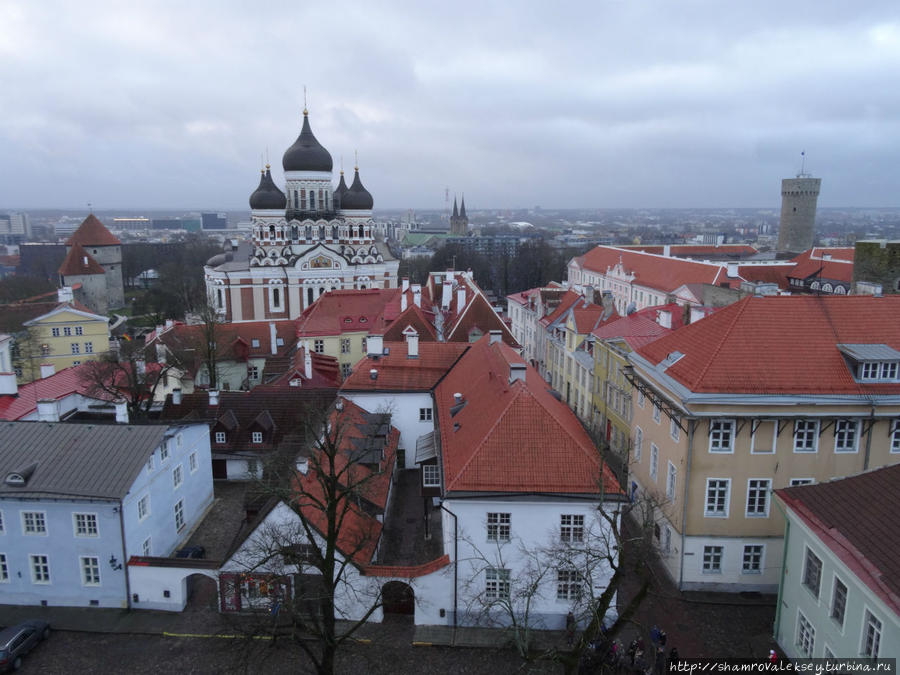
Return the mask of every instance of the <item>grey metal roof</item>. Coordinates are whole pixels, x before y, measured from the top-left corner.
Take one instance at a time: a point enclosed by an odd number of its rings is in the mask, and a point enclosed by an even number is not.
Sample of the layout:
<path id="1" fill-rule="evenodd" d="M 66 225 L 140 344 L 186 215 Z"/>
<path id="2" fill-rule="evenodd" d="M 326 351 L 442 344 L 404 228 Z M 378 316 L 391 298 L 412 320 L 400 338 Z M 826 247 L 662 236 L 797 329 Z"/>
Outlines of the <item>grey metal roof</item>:
<path id="1" fill-rule="evenodd" d="M 430 432 L 418 437 L 416 443 L 415 463 L 420 463 L 435 458 L 437 455 L 435 443 L 435 432 Z"/>
<path id="2" fill-rule="evenodd" d="M 44 497 L 63 496 L 119 499 L 125 496 L 152 452 L 160 444 L 170 427 L 162 425 L 105 425 L 34 422 L 5 422 L 0 425 L 0 497 Z M 4 482 L 8 474 L 22 471 L 32 465 L 36 465 L 25 485 L 17 488 Z"/>
<path id="3" fill-rule="evenodd" d="M 889 361 L 900 360 L 900 352 L 885 344 L 853 343 L 855 344 L 837 344 L 839 350 L 856 361 Z"/>

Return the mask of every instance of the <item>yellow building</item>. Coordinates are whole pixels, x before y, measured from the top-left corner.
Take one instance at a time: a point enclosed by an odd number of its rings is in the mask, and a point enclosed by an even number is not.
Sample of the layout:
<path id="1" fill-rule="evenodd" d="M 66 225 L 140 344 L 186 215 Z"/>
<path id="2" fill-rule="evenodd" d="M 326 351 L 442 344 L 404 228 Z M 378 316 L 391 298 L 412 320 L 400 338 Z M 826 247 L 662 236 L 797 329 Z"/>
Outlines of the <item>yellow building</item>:
<path id="1" fill-rule="evenodd" d="M 773 490 L 849 476 L 900 462 L 900 296 L 789 296 L 785 297 L 749 297 L 634 350 L 629 356 L 631 368 L 626 374 L 634 385 L 632 478 L 639 492 L 652 496 L 657 506 L 656 538 L 665 568 L 683 590 L 776 591 L 783 558 L 784 517 L 772 503 Z"/>
<path id="2" fill-rule="evenodd" d="M 18 363 L 16 371 L 20 382 L 28 382 L 41 376 L 40 366 L 52 365 L 55 372 L 87 361 L 99 359 L 110 351 L 108 318 L 91 312 L 85 306 L 73 301 L 61 303 L 50 311 L 23 322 L 22 327 L 27 330 L 26 337 L 17 339 L 18 349 Z"/>

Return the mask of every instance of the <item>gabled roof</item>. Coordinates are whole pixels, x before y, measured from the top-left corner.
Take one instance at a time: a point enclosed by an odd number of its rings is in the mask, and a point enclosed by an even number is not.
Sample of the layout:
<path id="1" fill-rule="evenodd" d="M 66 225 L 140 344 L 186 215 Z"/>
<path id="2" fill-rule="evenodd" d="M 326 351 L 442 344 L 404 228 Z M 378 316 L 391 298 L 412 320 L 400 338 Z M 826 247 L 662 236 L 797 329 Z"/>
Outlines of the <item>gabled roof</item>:
<path id="1" fill-rule="evenodd" d="M 509 382 L 511 364 L 525 364 L 514 350 L 500 341 L 491 344 L 486 335 L 468 350 L 435 390 L 435 402 L 437 406 L 445 493 L 462 492 L 579 494 L 599 495 L 602 487 L 607 494 L 619 494 L 620 490 L 610 470 L 602 464 L 599 452 L 572 411 L 550 393 L 547 384 L 534 369 L 526 366 L 526 379 Z M 458 392 L 464 399 L 460 408 L 454 397 Z"/>
<path id="2" fill-rule="evenodd" d="M 292 354 L 287 356 L 267 358 L 263 376 L 265 382 L 269 384 L 289 384 L 309 388 L 320 388 L 339 387 L 341 379 L 339 365 L 337 358 L 309 349 L 309 340 L 302 342 Z M 305 361 L 307 352 L 310 356 L 311 370 L 311 378 L 306 378 Z"/>
<path id="3" fill-rule="evenodd" d="M 900 464 L 843 479 L 824 483 L 780 489 L 775 492 L 784 502 L 813 532 L 867 587 L 887 604 L 896 614 L 900 616 L 900 520 L 896 517 L 900 508 Z"/>
<path id="4" fill-rule="evenodd" d="M 412 326 L 418 334 L 420 343 L 426 341 L 436 341 L 437 337 L 433 326 L 421 308 L 410 302 L 405 310 L 396 317 L 385 331 L 383 337 L 384 341 L 400 341 L 404 339 L 403 332 L 408 326 Z"/>
<path id="5" fill-rule="evenodd" d="M 0 395 L 0 419 L 9 420 L 18 420 L 33 413 L 37 407 L 37 401 L 45 399 L 60 400 L 75 394 L 98 400 L 109 401 L 108 397 L 95 392 L 89 378 L 91 363 L 86 363 L 63 369 L 51 376 L 18 386 L 18 395 Z"/>
<path id="6" fill-rule="evenodd" d="M 806 279 L 813 277 L 835 281 L 841 281 L 849 284 L 853 281 L 854 256 L 855 248 L 831 248 L 813 247 L 792 259 L 796 264 L 795 268 L 787 275 L 793 278 Z"/>
<path id="7" fill-rule="evenodd" d="M 103 267 L 91 256 L 87 253 L 81 244 L 76 241 L 72 246 L 66 256 L 58 271 L 59 274 L 64 276 L 81 275 L 100 275 L 105 274 Z"/>
<path id="8" fill-rule="evenodd" d="M 752 265 L 738 265 L 738 274 L 747 281 L 767 283 L 773 283 L 783 290 L 788 290 L 790 285 L 788 279 L 795 267 L 793 264 L 784 262 L 765 265 L 754 264 Z"/>
<path id="9" fill-rule="evenodd" d="M 540 323 L 545 326 L 549 326 L 564 316 L 569 309 L 578 301 L 583 297 L 571 290 L 566 290 L 559 299 L 559 303 L 553 311 L 540 319 Z"/>
<path id="10" fill-rule="evenodd" d="M 162 425 L 104 425 L 34 422 L 5 422 L 0 425 L 0 495 L 7 497 L 24 497 L 37 498 L 70 497 L 120 499 L 126 495 L 153 451 L 160 443 L 170 427 Z M 10 472 L 19 472 L 34 466 L 24 486 L 18 487 L 7 485 L 5 478 Z"/>
<path id="11" fill-rule="evenodd" d="M 669 257 L 609 246 L 598 246 L 584 254 L 579 261 L 583 268 L 604 274 L 621 262 L 625 272 L 634 275 L 634 283 L 660 292 L 671 293 L 683 285 L 693 283 L 721 285 L 726 283 L 730 288 L 739 286 L 741 278 L 728 278 L 726 264 L 699 262 Z"/>
<path id="12" fill-rule="evenodd" d="M 336 290 L 327 292 L 322 295 L 299 316 L 296 322 L 296 335 L 301 338 L 323 336 L 332 336 L 350 332 L 365 332 L 381 334 L 385 327 L 385 307 L 395 296 L 399 297 L 400 289 L 388 289 Z"/>
<path id="13" fill-rule="evenodd" d="M 665 370 L 666 374 L 694 392 L 773 394 L 845 394 L 852 395 L 900 393 L 900 383 L 857 383 L 838 345 L 844 343 L 884 344 L 900 350 L 900 296 L 781 296 L 777 297 L 748 297 L 718 311 L 703 320 L 687 326 L 642 347 L 636 351 L 653 364 L 659 364 L 675 351 L 685 355 Z"/>
<path id="14" fill-rule="evenodd" d="M 408 358 L 408 344 L 404 342 L 385 342 L 384 346 L 389 354 L 375 358 L 367 357 L 358 363 L 351 374 L 344 382 L 341 390 L 349 393 L 371 391 L 431 391 L 437 383 L 450 369 L 470 345 L 462 343 L 432 342 L 420 342 L 418 346 L 418 358 Z M 373 380 L 370 373 L 372 369 L 377 370 L 377 378 Z"/>
<path id="15" fill-rule="evenodd" d="M 88 321 L 101 321 L 105 323 L 109 323 L 109 318 L 105 316 L 97 314 L 82 304 L 76 301 L 71 301 L 64 303 L 59 303 L 50 311 L 23 322 L 22 326 L 28 326 L 61 313 L 68 312 L 78 315 L 82 319 Z"/>
<path id="16" fill-rule="evenodd" d="M 590 334 L 599 339 L 623 339 L 633 349 L 656 339 L 671 332 L 671 329 L 666 328 L 658 323 L 657 317 L 660 310 L 668 310 L 673 312 L 673 320 L 678 319 L 676 327 L 680 326 L 680 314 L 681 308 L 676 304 L 672 304 L 654 307 L 648 307 L 623 317 L 619 317 L 594 329 Z"/>
<path id="17" fill-rule="evenodd" d="M 65 243 L 68 247 L 78 243 L 84 246 L 98 246 L 121 245 L 121 241 L 117 238 L 91 213 L 76 230 Z"/>
<path id="18" fill-rule="evenodd" d="M 740 258 L 756 255 L 759 251 L 750 245 L 738 244 L 704 245 L 688 244 L 675 244 L 668 247 L 671 256 L 719 257 Z M 621 248 L 654 254 L 663 255 L 666 247 L 662 245 L 626 245 Z"/>

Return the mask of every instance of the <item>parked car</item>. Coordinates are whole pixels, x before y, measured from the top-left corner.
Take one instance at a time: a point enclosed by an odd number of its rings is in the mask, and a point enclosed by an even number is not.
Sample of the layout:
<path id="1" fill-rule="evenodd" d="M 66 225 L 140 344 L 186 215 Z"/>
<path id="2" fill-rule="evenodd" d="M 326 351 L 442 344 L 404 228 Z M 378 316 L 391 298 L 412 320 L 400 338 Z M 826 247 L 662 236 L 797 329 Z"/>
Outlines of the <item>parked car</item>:
<path id="1" fill-rule="evenodd" d="M 50 627 L 48 623 L 41 620 L 33 619 L 21 623 L 15 626 L 0 630 L 0 667 L 3 671 L 18 670 L 22 663 L 22 657 L 40 642 L 48 638 L 50 634 Z"/>
<path id="2" fill-rule="evenodd" d="M 176 551 L 175 558 L 203 559 L 205 555 L 205 548 L 202 546 L 187 546 Z"/>

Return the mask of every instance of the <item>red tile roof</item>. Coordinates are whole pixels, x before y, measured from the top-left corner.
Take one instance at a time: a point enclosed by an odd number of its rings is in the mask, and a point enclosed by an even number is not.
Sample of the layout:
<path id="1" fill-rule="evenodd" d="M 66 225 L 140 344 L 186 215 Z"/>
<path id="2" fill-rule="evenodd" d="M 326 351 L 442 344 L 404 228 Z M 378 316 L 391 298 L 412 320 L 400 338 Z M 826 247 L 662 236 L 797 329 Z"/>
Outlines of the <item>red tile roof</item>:
<path id="1" fill-rule="evenodd" d="M 814 533 L 866 586 L 886 603 L 896 614 L 900 616 L 900 520 L 896 517 L 900 508 L 900 464 L 848 478 L 819 484 L 780 489 L 775 492 Z M 791 536 L 797 536 L 792 529 Z"/>
<path id="2" fill-rule="evenodd" d="M 815 247 L 800 254 L 791 260 L 797 264 L 788 275 L 793 278 L 804 279 L 815 276 L 825 279 L 852 283 L 853 275 L 854 248 L 829 248 Z M 831 256 L 827 260 L 826 256 Z"/>
<path id="3" fill-rule="evenodd" d="M 490 343 L 486 335 L 471 347 L 435 390 L 446 492 L 479 492 L 600 494 L 599 480 L 608 494 L 621 492 L 608 468 L 601 464 L 599 452 L 571 410 L 551 394 L 547 385 L 534 369 L 527 367 L 525 381 L 509 382 L 510 364 L 525 364 L 516 352 L 502 342 Z M 453 415 L 450 409 L 456 404 L 454 396 L 457 392 L 463 395 L 465 406 Z"/>
<path id="4" fill-rule="evenodd" d="M 694 256 L 698 257 L 711 256 L 746 257 L 756 255 L 759 251 L 750 245 L 738 244 L 724 244 L 720 245 L 671 245 L 669 248 L 671 256 Z M 664 245 L 628 245 L 621 248 L 662 255 L 665 249 Z"/>
<path id="5" fill-rule="evenodd" d="M 383 333 L 386 325 L 385 309 L 389 302 L 400 295 L 400 289 L 387 289 L 337 290 L 327 292 L 321 296 L 300 315 L 296 322 L 296 336 L 303 337 L 337 335 L 348 332 L 367 332 L 377 334 Z"/>
<path id="6" fill-rule="evenodd" d="M 335 357 L 309 350 L 311 370 L 311 377 L 307 378 L 305 372 L 305 358 L 309 346 L 307 342 L 299 346 L 291 356 L 267 358 L 264 373 L 264 380 L 271 385 L 297 383 L 291 386 L 300 386 L 306 388 L 339 387 L 341 378 L 338 361 Z M 281 368 L 277 367 L 282 360 L 287 362 Z"/>
<path id="7" fill-rule="evenodd" d="M 385 342 L 384 346 L 389 351 L 388 355 L 373 359 L 368 357 L 360 361 L 343 384 L 342 391 L 352 392 L 371 391 L 431 391 L 470 345 L 459 343 L 431 342 L 419 343 L 418 348 L 419 353 L 418 358 L 408 358 L 407 342 Z M 379 371 L 376 381 L 371 379 L 370 372 L 373 368 Z"/>
<path id="8" fill-rule="evenodd" d="M 791 274 L 795 266 L 783 263 L 779 264 L 773 264 L 769 265 L 738 265 L 738 274 L 747 281 L 767 283 L 776 283 L 779 289 L 785 290 L 789 290 L 789 283 L 788 278 Z"/>
<path id="9" fill-rule="evenodd" d="M 89 381 L 88 374 L 91 363 L 86 363 L 63 369 L 51 376 L 18 386 L 18 395 L 0 395 L 0 419 L 9 420 L 19 420 L 33 413 L 37 407 L 37 401 L 43 399 L 60 400 L 70 395 L 78 394 L 99 400 L 112 400 L 108 396 L 95 393 L 93 385 Z"/>
<path id="10" fill-rule="evenodd" d="M 437 336 L 431 322 L 420 307 L 415 305 L 410 301 L 406 310 L 401 313 L 391 322 L 389 327 L 385 331 L 383 337 L 384 341 L 401 341 L 405 339 L 403 332 L 408 326 L 412 326 L 418 333 L 420 343 L 424 341 L 437 341 Z"/>
<path id="11" fill-rule="evenodd" d="M 100 275 L 105 274 L 103 267 L 92 257 L 86 252 L 80 243 L 75 242 L 70 249 L 59 269 L 58 273 L 64 276 L 79 275 Z"/>
<path id="12" fill-rule="evenodd" d="M 540 323 L 545 326 L 549 325 L 565 314 L 582 296 L 575 292 L 570 290 L 566 290 L 559 299 L 559 303 L 551 313 L 541 318 Z"/>
<path id="13" fill-rule="evenodd" d="M 91 213 L 75 231 L 65 243 L 68 247 L 76 243 L 80 243 L 84 246 L 98 246 L 121 245 L 121 241 L 117 238 Z"/>
<path id="14" fill-rule="evenodd" d="M 886 344 L 900 351 L 900 296 L 781 296 L 777 297 L 749 297 L 721 309 L 703 320 L 682 328 L 639 349 L 638 353 L 654 364 L 660 364 L 671 352 L 680 351 L 684 356 L 667 368 L 666 373 L 694 392 L 714 392 L 768 394 L 851 394 L 900 393 L 900 384 L 879 384 L 857 383 L 837 345 L 847 343 Z"/>
<path id="15" fill-rule="evenodd" d="M 718 285 L 726 283 L 731 287 L 737 287 L 742 279 L 728 277 L 725 264 L 698 262 L 606 246 L 597 246 L 579 259 L 583 268 L 604 274 L 621 261 L 626 273 L 635 275 L 633 283 L 663 292 L 671 293 L 684 284 L 703 283 Z"/>
<path id="16" fill-rule="evenodd" d="M 619 317 L 594 329 L 591 333 L 595 338 L 604 339 L 623 338 L 634 349 L 671 332 L 672 329 L 666 328 L 659 324 L 656 318 L 660 310 L 668 310 L 673 312 L 673 321 L 678 320 L 674 327 L 680 327 L 681 315 L 681 308 L 676 304 L 672 304 L 656 307 L 648 307 L 624 317 Z"/>

